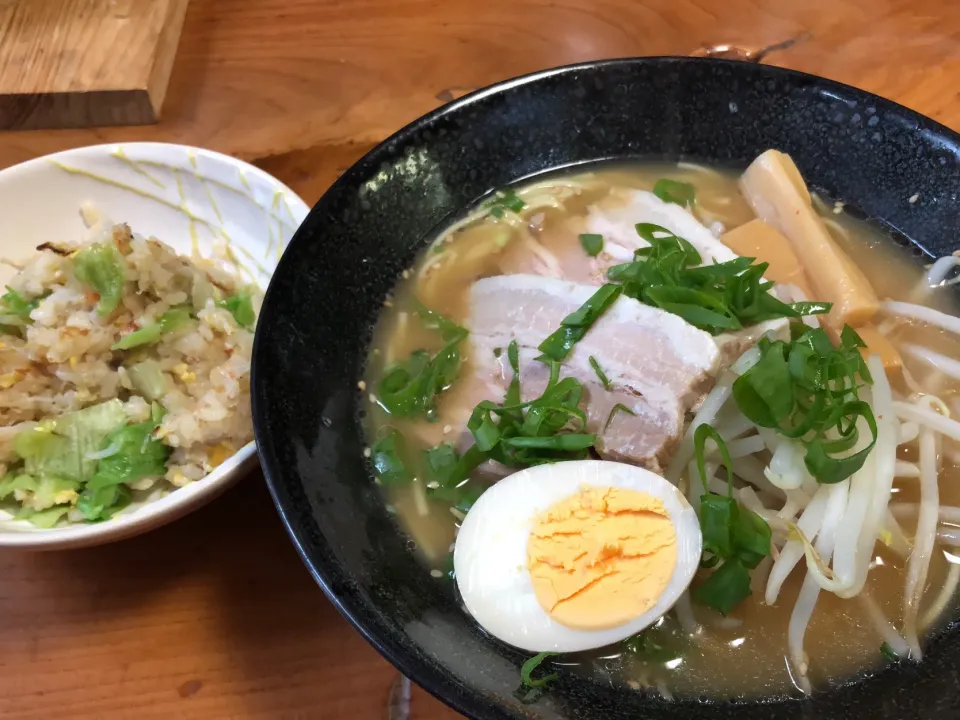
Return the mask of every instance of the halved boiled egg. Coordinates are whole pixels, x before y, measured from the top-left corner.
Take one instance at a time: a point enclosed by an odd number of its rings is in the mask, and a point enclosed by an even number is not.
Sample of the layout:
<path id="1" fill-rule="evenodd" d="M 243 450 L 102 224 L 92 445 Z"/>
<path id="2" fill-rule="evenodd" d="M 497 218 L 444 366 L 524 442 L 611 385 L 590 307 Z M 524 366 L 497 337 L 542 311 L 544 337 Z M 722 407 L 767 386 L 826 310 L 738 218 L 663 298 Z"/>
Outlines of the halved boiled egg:
<path id="1" fill-rule="evenodd" d="M 516 473 L 498 482 L 481 496 L 462 523 L 454 551 L 454 566 L 458 586 L 467 610 L 490 634 L 509 644 L 532 652 L 575 652 L 615 643 L 643 630 L 670 609 L 690 583 L 700 561 L 702 540 L 697 516 L 681 492 L 664 478 L 641 468 L 613 462 L 585 460 L 537 466 Z"/>

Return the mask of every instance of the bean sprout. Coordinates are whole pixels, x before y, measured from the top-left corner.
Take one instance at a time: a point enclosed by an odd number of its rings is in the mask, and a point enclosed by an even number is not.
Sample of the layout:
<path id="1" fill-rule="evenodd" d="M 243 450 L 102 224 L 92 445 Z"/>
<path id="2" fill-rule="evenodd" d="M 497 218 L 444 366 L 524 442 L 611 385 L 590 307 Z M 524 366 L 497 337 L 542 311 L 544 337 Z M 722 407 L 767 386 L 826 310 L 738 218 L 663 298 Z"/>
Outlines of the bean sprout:
<path id="1" fill-rule="evenodd" d="M 923 427 L 944 435 L 952 439 L 960 441 L 960 422 L 955 421 L 930 409 L 920 407 L 916 404 L 899 401 L 894 401 L 893 406 L 899 418 L 915 421 Z"/>
<path id="2" fill-rule="evenodd" d="M 818 575 L 818 564 L 811 564 L 808 558 L 807 573 L 789 622 L 788 637 L 788 651 L 791 661 L 799 676 L 801 689 L 808 694 L 811 690 L 810 682 L 807 676 L 807 665 L 803 648 L 803 639 L 821 589 L 822 580 Z M 829 495 L 821 529 L 816 542 L 815 549 L 824 565 L 828 563 L 833 552 L 836 535 L 844 516 L 848 498 L 849 480 L 826 487 Z"/>
<path id="3" fill-rule="evenodd" d="M 781 551 L 770 572 L 764 599 L 767 605 L 775 605 L 783 583 L 804 554 L 804 544 L 799 538 L 790 538 Z M 808 538 L 816 536 L 822 523 L 827 500 L 827 494 L 830 486 L 823 485 L 819 489 L 796 523 L 796 528 Z"/>
<path id="4" fill-rule="evenodd" d="M 918 629 L 918 619 L 919 605 L 925 584 L 931 556 L 936 536 L 939 496 L 937 477 L 937 460 L 934 433 L 926 427 L 921 430 L 919 443 L 920 451 L 920 504 L 918 522 L 914 545 L 914 551 L 908 559 L 906 584 L 904 598 L 904 634 L 911 651 L 911 657 L 916 660 L 922 659 L 922 652 L 919 644 Z"/>
<path id="5" fill-rule="evenodd" d="M 933 325 L 949 332 L 960 334 L 960 318 L 917 304 L 892 301 L 881 302 L 880 308 L 888 313 Z"/>
<path id="6" fill-rule="evenodd" d="M 960 582 L 960 564 L 951 562 L 944 584 L 933 603 L 923 615 L 920 621 L 920 625 L 921 629 L 925 630 L 934 624 L 944 611 L 950 602 L 954 595 Z"/>
<path id="7" fill-rule="evenodd" d="M 862 591 L 858 597 L 874 627 L 894 653 L 899 657 L 905 658 L 909 656 L 909 647 L 904 639 L 887 618 L 868 591 Z"/>
<path id="8" fill-rule="evenodd" d="M 951 358 L 925 347 L 909 344 L 904 344 L 901 347 L 904 352 L 913 357 L 924 362 L 942 373 L 956 380 L 960 380 L 960 361 Z"/>
<path id="9" fill-rule="evenodd" d="M 960 275 L 948 280 L 947 277 L 954 268 L 960 265 L 960 258 L 953 255 L 949 255 L 940 258 L 931 265 L 925 276 L 925 284 L 929 289 L 960 283 Z"/>

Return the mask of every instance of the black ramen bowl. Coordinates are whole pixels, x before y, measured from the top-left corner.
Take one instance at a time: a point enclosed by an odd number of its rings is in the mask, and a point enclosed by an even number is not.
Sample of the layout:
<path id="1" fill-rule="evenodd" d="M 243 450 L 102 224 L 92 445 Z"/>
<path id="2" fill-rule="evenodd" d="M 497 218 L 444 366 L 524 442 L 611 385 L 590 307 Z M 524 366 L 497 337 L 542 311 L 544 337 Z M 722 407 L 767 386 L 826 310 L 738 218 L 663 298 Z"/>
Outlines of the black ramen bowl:
<path id="1" fill-rule="evenodd" d="M 922 664 L 902 663 L 817 693 L 809 699 L 774 698 L 746 701 L 666 701 L 586 676 L 568 673 L 537 703 L 524 706 L 514 697 L 522 655 L 487 638 L 459 606 L 449 586 L 432 578 L 387 510 L 366 463 L 360 416 L 366 399 L 358 388 L 374 324 L 387 294 L 439 228 L 492 190 L 546 171 L 606 159 L 682 160 L 742 168 L 768 147 L 789 152 L 812 187 L 830 199 L 842 199 L 927 255 L 957 250 L 960 219 L 960 136 L 939 124 L 878 96 L 816 77 L 763 65 L 705 59 L 647 58 L 592 63 L 542 72 L 481 90 L 421 118 L 377 147 L 343 175 L 314 207 L 286 250 L 270 285 L 259 322 L 253 361 L 253 406 L 256 435 L 265 474 L 282 517 L 302 557 L 332 602 L 382 654 L 406 675 L 461 712 L 477 718 L 771 718 L 897 718 L 960 717 L 960 635 L 952 625 L 933 640 Z"/>

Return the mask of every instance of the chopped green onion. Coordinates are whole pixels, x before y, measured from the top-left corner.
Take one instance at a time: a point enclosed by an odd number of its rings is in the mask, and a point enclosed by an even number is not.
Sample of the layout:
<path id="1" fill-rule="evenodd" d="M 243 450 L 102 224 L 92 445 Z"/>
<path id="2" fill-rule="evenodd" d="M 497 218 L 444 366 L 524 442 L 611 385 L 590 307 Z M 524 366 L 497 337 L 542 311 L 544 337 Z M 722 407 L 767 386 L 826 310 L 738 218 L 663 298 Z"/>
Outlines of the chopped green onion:
<path id="1" fill-rule="evenodd" d="M 383 485 L 394 485 L 406 483 L 412 480 L 414 476 L 403 457 L 406 452 L 403 436 L 396 430 L 391 428 L 371 448 L 373 465 L 376 476 Z"/>
<path id="2" fill-rule="evenodd" d="M 736 559 L 731 559 L 724 562 L 700 585 L 692 593 L 693 600 L 714 609 L 723 615 L 727 614 L 751 594 L 749 571 Z"/>
<path id="3" fill-rule="evenodd" d="M 658 636 L 663 633 L 658 633 L 655 625 L 623 641 L 623 647 L 626 652 L 652 662 L 665 662 L 676 658 L 679 653 L 666 647 L 664 639 Z"/>
<path id="4" fill-rule="evenodd" d="M 424 415 L 433 420 L 436 414 L 435 405 L 437 397 L 451 385 L 459 371 L 460 361 L 459 345 L 468 335 L 467 330 L 437 313 L 422 306 L 416 310 L 425 328 L 437 331 L 445 344 L 437 354 L 432 356 L 425 350 L 414 351 L 407 361 L 397 364 L 384 375 L 377 388 L 377 396 L 381 404 L 388 413 L 401 417 Z"/>
<path id="5" fill-rule="evenodd" d="M 694 441 L 697 469 L 705 491 L 701 497 L 699 514 L 703 545 L 702 568 L 717 568 L 692 594 L 693 599 L 725 615 L 750 595 L 750 580 L 749 569 L 755 568 L 763 558 L 770 554 L 771 531 L 767 523 L 757 514 L 739 504 L 733 496 L 733 464 L 725 443 L 714 427 L 704 423 L 695 430 Z M 706 443 L 708 439 L 716 443 L 727 472 L 727 495 L 722 495 L 709 491 L 706 473 Z"/>
<path id="6" fill-rule="evenodd" d="M 602 251 L 604 243 L 604 237 L 600 234 L 584 233 L 579 235 L 579 239 L 582 246 L 587 255 L 591 257 L 595 257 Z"/>
<path id="7" fill-rule="evenodd" d="M 609 391 L 611 388 L 611 384 L 607 376 L 594 356 L 590 356 L 589 359 L 590 364 L 604 388 L 604 389 Z"/>
<path id="8" fill-rule="evenodd" d="M 185 326 L 191 319 L 192 315 L 190 309 L 186 307 L 174 307 L 161 315 L 157 322 L 148 324 L 121 337 L 110 349 L 115 350 L 126 350 L 141 346 L 158 342 L 164 334 L 177 330 Z"/>
<path id="9" fill-rule="evenodd" d="M 695 201 L 695 187 L 690 183 L 662 178 L 656 182 L 653 189 L 653 193 L 660 199 L 665 202 L 672 203 L 685 207 L 692 206 Z"/>
<path id="10" fill-rule="evenodd" d="M 108 316 L 119 306 L 126 280 L 123 257 L 115 246 L 107 241 L 92 245 L 78 252 L 73 260 L 74 271 L 78 280 L 91 288 L 99 294 L 99 301 L 97 311 L 100 316 Z"/>
<path id="11" fill-rule="evenodd" d="M 494 195 L 493 199 L 485 203 L 485 207 L 490 208 L 490 214 L 497 218 L 503 217 L 506 210 L 515 213 L 519 213 L 526 205 L 524 201 L 516 195 L 515 191 L 510 188 L 505 190 L 498 190 Z"/>
<path id="12" fill-rule="evenodd" d="M 637 233 L 650 245 L 636 250 L 634 261 L 609 268 L 608 277 L 611 282 L 620 283 L 626 296 L 677 315 L 696 327 L 715 334 L 727 332 L 777 318 L 799 318 L 804 315 L 827 313 L 832 305 L 828 303 L 800 303 L 789 305 L 775 298 L 769 291 L 773 284 L 762 279 L 768 267 L 766 263 L 754 264 L 754 258 L 738 258 L 722 263 L 703 265 L 701 256 L 691 244 L 667 229 L 654 224 L 642 223 L 636 226 Z"/>
<path id="13" fill-rule="evenodd" d="M 632 409 L 621 403 L 617 403 L 611 410 L 605 423 L 604 428 L 604 432 L 606 432 L 617 413 L 622 412 L 631 416 L 635 416 L 636 414 Z"/>
<path id="14" fill-rule="evenodd" d="M 877 434 L 876 420 L 869 404 L 858 399 L 858 387 L 873 382 L 860 350 L 864 343 L 852 328 L 846 327 L 841 334 L 841 344 L 835 348 L 823 328 L 792 327 L 793 339 L 789 342 L 760 339 L 760 360 L 733 383 L 733 396 L 739 409 L 749 420 L 762 427 L 774 429 L 781 435 L 799 441 L 805 448 L 804 466 L 819 483 L 829 484 L 841 482 L 858 471 L 875 445 Z M 871 434 L 870 442 L 851 453 L 860 443 L 860 419 L 865 423 Z"/>
<path id="15" fill-rule="evenodd" d="M 526 687 L 537 688 L 544 687 L 558 677 L 558 673 L 553 673 L 536 678 L 531 675 L 547 658 L 559 655 L 555 652 L 541 652 L 523 663 L 521 667 L 521 681 Z"/>
<path id="16" fill-rule="evenodd" d="M 593 446 L 596 440 L 596 436 L 592 434 L 576 433 L 568 433 L 555 435 L 551 437 L 519 437 L 503 438 L 502 443 L 511 448 L 528 448 L 561 451 L 570 451 L 585 450 Z"/>
<path id="17" fill-rule="evenodd" d="M 596 435 L 582 432 L 586 424 L 586 415 L 579 407 L 584 387 L 574 378 L 559 379 L 559 363 L 545 358 L 550 370 L 548 384 L 540 397 L 528 402 L 507 402 L 501 405 L 484 400 L 476 406 L 467 424 L 475 443 L 461 456 L 447 443 L 425 451 L 426 474 L 437 487 L 427 490 L 431 496 L 448 502 L 462 509 L 468 509 L 483 490 L 468 479 L 471 472 L 483 462 L 493 460 L 513 469 L 566 460 L 584 459 L 589 456 L 589 449 L 596 443 Z M 519 373 L 517 369 L 515 344 L 511 343 L 508 354 L 515 373 L 516 391 L 508 390 L 508 400 L 519 400 Z"/>
<path id="18" fill-rule="evenodd" d="M 829 313 L 832 308 L 832 303 L 816 302 L 799 302 L 789 305 L 799 316 L 805 316 L 825 314 Z"/>
<path id="19" fill-rule="evenodd" d="M 575 344 L 581 340 L 596 321 L 617 299 L 623 290 L 620 286 L 607 284 L 602 286 L 576 311 L 565 317 L 561 322 L 561 328 L 549 336 L 537 347 L 544 355 L 553 360 L 559 362 L 567 357 Z"/>
<path id="20" fill-rule="evenodd" d="M 883 656 L 890 660 L 895 662 L 901 659 L 900 658 L 890 645 L 886 642 L 883 642 L 880 647 L 880 651 Z"/>
<path id="21" fill-rule="evenodd" d="M 507 355 L 509 363 L 513 372 L 513 377 L 506 393 L 504 403 L 507 406 L 521 404 L 521 398 L 519 364 L 519 349 L 516 341 L 512 340 L 508 347 Z"/>

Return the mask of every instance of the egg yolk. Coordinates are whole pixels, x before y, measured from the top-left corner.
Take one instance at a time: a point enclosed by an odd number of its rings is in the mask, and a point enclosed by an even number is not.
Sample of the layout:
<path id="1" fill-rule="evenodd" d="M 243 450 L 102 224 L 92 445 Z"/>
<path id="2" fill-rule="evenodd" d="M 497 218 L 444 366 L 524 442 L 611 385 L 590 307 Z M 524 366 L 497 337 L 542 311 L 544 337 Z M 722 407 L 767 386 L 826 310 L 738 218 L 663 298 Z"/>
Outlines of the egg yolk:
<path id="1" fill-rule="evenodd" d="M 564 626 L 581 630 L 600 630 L 619 626 L 643 614 L 655 604 L 667 586 L 677 561 L 677 543 L 676 530 L 662 502 L 647 493 L 613 487 L 583 487 L 579 492 L 556 503 L 535 518 L 527 546 L 527 563 L 538 602 L 552 618 Z"/>

